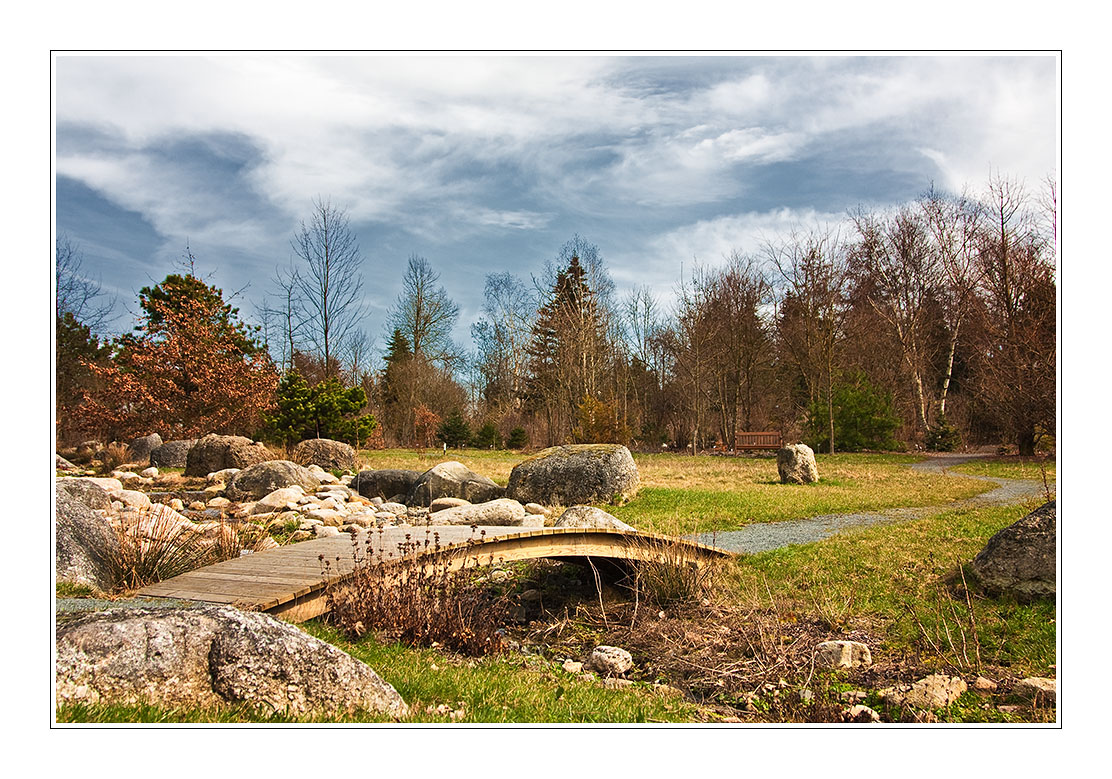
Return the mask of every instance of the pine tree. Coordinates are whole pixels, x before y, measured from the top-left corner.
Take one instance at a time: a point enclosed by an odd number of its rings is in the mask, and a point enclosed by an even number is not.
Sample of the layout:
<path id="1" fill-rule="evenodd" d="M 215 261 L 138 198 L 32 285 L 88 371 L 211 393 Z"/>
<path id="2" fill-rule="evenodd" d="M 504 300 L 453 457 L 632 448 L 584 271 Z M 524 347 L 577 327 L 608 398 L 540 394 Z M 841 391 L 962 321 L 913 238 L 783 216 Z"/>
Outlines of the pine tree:
<path id="1" fill-rule="evenodd" d="M 557 442 L 560 433 L 574 415 L 583 396 L 597 396 L 605 369 L 606 345 L 605 327 L 593 293 L 587 282 L 587 275 L 577 256 L 573 255 L 567 268 L 558 272 L 550 299 L 539 311 L 528 349 L 529 377 L 525 388 L 528 406 L 544 415 L 550 444 Z"/>

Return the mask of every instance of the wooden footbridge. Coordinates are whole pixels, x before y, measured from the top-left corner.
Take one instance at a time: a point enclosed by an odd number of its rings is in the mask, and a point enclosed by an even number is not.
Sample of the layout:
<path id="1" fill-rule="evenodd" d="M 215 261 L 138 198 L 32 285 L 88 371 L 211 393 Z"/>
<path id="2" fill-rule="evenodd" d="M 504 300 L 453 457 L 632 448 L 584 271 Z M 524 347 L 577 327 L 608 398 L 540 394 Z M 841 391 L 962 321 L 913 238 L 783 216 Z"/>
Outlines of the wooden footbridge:
<path id="1" fill-rule="evenodd" d="M 468 526 L 432 526 L 382 529 L 298 543 L 207 566 L 140 589 L 136 595 L 234 606 L 267 612 L 293 622 L 305 621 L 328 610 L 326 588 L 353 572 L 357 560 L 397 564 L 407 560 L 454 568 L 541 558 L 578 560 L 596 558 L 624 561 L 667 561 L 700 566 L 732 555 L 728 552 L 709 545 L 663 535 L 594 528 L 548 528 L 523 531 L 520 527 L 489 526 L 474 529 Z"/>

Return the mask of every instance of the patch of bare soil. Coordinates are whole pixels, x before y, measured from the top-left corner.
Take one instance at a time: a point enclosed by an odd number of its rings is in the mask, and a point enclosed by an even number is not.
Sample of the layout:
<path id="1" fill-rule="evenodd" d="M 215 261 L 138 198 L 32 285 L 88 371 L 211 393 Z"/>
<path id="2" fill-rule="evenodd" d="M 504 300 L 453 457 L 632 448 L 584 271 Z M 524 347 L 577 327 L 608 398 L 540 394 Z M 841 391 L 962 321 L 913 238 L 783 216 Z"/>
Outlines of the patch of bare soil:
<path id="1" fill-rule="evenodd" d="M 883 625 L 838 628 L 816 618 L 778 611 L 775 607 L 749 608 L 705 600 L 659 607 L 632 599 L 628 592 L 612 584 L 595 588 L 590 572 L 576 573 L 576 566 L 555 566 L 524 584 L 542 594 L 519 612 L 519 624 L 508 632 L 528 651 L 555 660 L 582 660 L 593 647 L 604 644 L 622 647 L 631 653 L 635 668 L 626 676 L 635 681 L 670 685 L 700 706 L 705 722 L 829 723 L 853 721 L 846 712 L 857 703 L 874 708 L 885 722 L 935 722 L 937 714 L 883 705 L 876 692 L 889 686 L 908 685 L 931 674 L 943 672 L 930 654 L 877 652 L 884 642 Z M 1002 721 L 996 704 L 1009 703 L 1013 721 L 1054 721 L 1054 710 L 1029 706 L 1007 695 L 1015 681 L 1005 668 L 985 667 L 981 673 L 998 681 L 998 690 L 978 704 L 986 712 L 973 720 Z M 826 640 L 855 640 L 872 647 L 875 662 L 870 667 L 832 671 L 814 667 L 814 648 Z M 976 674 L 965 679 L 971 686 Z"/>

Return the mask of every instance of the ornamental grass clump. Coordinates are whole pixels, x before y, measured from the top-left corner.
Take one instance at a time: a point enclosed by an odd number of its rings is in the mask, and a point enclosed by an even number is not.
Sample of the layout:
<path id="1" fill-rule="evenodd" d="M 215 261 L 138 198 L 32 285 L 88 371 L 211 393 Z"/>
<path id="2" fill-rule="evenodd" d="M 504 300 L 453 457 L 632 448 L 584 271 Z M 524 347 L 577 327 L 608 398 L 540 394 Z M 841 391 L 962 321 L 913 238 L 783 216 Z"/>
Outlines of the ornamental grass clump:
<path id="1" fill-rule="evenodd" d="M 621 583 L 628 587 L 637 601 L 644 601 L 657 606 L 688 602 L 698 602 L 712 595 L 718 578 L 719 566 L 709 561 L 697 562 L 684 548 L 667 540 L 650 536 L 636 538 L 636 542 L 641 548 L 640 560 L 631 561 L 628 577 Z"/>
<path id="2" fill-rule="evenodd" d="M 467 655 L 476 656 L 498 653 L 506 648 L 500 630 L 510 614 L 510 599 L 504 588 L 490 583 L 484 569 L 495 562 L 492 558 L 485 567 L 476 562 L 453 565 L 452 559 L 442 552 L 438 533 L 426 530 L 424 541 L 414 541 L 408 533 L 395 551 L 382 548 L 382 534 L 367 534 L 367 540 L 353 539 L 354 572 L 328 588 L 329 619 L 350 639 L 357 639 L 371 631 L 386 639 L 412 646 L 437 647 Z M 467 548 L 480 544 L 473 527 L 472 537 L 465 543 Z M 326 575 L 331 564 L 321 556 Z"/>
<path id="3" fill-rule="evenodd" d="M 107 563 L 117 589 L 126 590 L 137 589 L 208 565 L 239 557 L 244 546 L 244 539 L 237 529 L 223 522 L 213 527 L 202 527 L 188 521 L 172 510 L 160 504 L 153 504 L 112 523 L 120 544 Z"/>

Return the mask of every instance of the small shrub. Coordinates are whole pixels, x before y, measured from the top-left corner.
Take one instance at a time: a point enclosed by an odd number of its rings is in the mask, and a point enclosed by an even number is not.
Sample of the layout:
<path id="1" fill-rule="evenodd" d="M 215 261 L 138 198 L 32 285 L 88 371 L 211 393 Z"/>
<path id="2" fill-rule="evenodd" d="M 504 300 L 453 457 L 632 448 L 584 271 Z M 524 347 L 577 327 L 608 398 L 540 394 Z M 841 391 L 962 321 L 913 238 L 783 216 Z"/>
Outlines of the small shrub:
<path id="1" fill-rule="evenodd" d="M 439 646 L 449 651 L 476 656 L 501 652 L 504 647 L 499 628 L 510 614 L 510 600 L 504 591 L 478 582 L 479 567 L 473 564 L 454 570 L 447 561 L 423 562 L 418 553 L 436 553 L 440 548 L 438 535 L 427 530 L 423 544 L 410 540 L 399 545 L 397 555 L 373 548 L 374 534 L 368 534 L 364 550 L 359 550 L 359 540 L 353 540 L 353 552 L 356 562 L 354 573 L 328 588 L 329 620 L 351 640 L 373 631 L 387 639 L 413 646 Z M 322 566 L 330 566 L 321 556 Z"/>
<path id="2" fill-rule="evenodd" d="M 506 442 L 506 446 L 510 449 L 522 449 L 526 447 L 528 443 L 528 437 L 526 431 L 520 426 L 512 429 Z"/>
<path id="3" fill-rule="evenodd" d="M 630 430 L 619 417 L 616 403 L 606 403 L 588 395 L 582 399 L 577 411 L 577 423 L 571 434 L 572 441 L 576 443 L 626 443 L 630 437 Z"/>
<path id="4" fill-rule="evenodd" d="M 471 442 L 472 447 L 483 449 L 496 449 L 501 448 L 501 437 L 497 428 L 492 422 L 487 422 L 476 432 L 474 437 Z"/>
<path id="5" fill-rule="evenodd" d="M 832 398 L 834 414 L 834 432 L 835 446 L 838 451 L 851 452 L 866 450 L 881 450 L 890 451 L 898 448 L 893 433 L 900 423 L 894 411 L 891 394 L 883 392 L 871 384 L 865 376 L 859 375 L 850 383 L 840 384 L 834 387 Z M 806 443 L 816 451 L 828 451 L 830 438 L 828 411 L 825 400 L 819 399 L 810 408 L 809 436 Z"/>
<path id="6" fill-rule="evenodd" d="M 114 442 L 107 445 L 102 455 L 102 461 L 104 470 L 109 471 L 117 469 L 128 462 L 130 452 L 129 447 L 125 444 Z"/>
<path id="7" fill-rule="evenodd" d="M 466 446 L 471 441 L 471 431 L 469 426 L 463 418 L 461 413 L 457 410 L 450 415 L 445 421 L 437 427 L 436 438 L 450 447 L 455 448 Z"/>
<path id="8" fill-rule="evenodd" d="M 925 444 L 928 450 L 947 452 L 956 450 L 961 443 L 960 432 L 943 418 L 939 422 L 938 426 L 927 431 L 925 438 Z"/>

